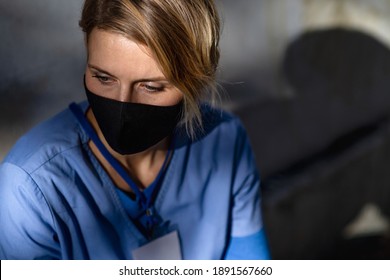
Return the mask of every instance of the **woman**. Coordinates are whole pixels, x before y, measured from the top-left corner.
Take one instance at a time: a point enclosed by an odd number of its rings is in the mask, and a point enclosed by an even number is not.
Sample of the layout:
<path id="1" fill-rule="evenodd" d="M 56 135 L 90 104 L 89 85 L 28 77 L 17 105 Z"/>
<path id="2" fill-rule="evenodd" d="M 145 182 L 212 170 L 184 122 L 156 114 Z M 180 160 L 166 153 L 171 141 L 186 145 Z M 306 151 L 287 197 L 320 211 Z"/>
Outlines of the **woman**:
<path id="1" fill-rule="evenodd" d="M 206 105 L 203 101 L 215 91 L 215 77 L 219 56 L 218 44 L 220 27 L 216 9 L 212 0 L 85 0 L 80 25 L 84 31 L 88 57 L 84 80 L 87 102 L 71 104 L 69 108 L 33 129 L 18 141 L 0 167 L 0 223 L 2 227 L 0 235 L 0 258 L 5 259 L 249 259 L 268 258 L 260 211 L 259 178 L 246 134 L 237 118 Z"/>

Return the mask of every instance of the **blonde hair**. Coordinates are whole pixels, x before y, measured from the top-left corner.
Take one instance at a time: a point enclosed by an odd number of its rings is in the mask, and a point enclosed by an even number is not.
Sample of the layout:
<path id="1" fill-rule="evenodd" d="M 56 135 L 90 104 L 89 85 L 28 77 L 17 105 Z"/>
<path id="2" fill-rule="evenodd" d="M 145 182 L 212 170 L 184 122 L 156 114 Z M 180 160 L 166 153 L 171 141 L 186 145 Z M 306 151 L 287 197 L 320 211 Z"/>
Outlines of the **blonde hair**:
<path id="1" fill-rule="evenodd" d="M 79 25 L 86 34 L 87 43 L 88 37 L 94 28 L 117 32 L 148 47 L 151 51 L 160 65 L 161 70 L 168 80 L 174 84 L 183 94 L 184 108 L 182 122 L 190 136 L 194 137 L 197 131 L 202 130 L 202 118 L 200 110 L 200 103 L 208 98 L 214 100 L 217 95 L 216 84 L 216 72 L 219 60 L 220 20 L 213 0 L 85 0 L 82 15 Z"/>

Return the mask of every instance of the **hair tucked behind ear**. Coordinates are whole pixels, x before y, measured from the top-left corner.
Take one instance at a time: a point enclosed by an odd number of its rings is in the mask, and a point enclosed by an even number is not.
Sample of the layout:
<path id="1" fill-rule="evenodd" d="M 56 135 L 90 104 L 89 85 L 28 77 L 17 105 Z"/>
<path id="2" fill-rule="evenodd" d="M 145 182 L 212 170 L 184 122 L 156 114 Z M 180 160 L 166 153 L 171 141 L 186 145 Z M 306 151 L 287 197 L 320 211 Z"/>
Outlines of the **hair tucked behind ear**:
<path id="1" fill-rule="evenodd" d="M 184 95 L 184 109 L 182 122 L 186 127 L 188 134 L 194 137 L 198 130 L 202 128 L 202 119 L 199 104 L 208 97 L 214 98 L 217 94 L 216 85 L 216 72 L 219 60 L 220 20 L 213 0 L 85 0 L 80 25 L 86 35 L 87 43 L 89 35 L 94 28 L 98 28 L 119 33 L 148 47 L 159 64 L 163 73 Z"/>

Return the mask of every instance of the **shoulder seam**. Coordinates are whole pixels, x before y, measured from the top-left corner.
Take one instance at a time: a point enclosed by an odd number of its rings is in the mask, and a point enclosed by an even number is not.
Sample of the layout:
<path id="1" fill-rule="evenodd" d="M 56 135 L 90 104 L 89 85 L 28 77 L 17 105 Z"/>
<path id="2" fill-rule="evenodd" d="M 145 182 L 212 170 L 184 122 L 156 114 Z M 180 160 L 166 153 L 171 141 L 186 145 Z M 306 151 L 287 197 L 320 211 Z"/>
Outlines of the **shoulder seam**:
<path id="1" fill-rule="evenodd" d="M 50 205 L 48 202 L 44 193 L 37 183 L 33 178 L 31 175 L 32 173 L 27 172 L 24 168 L 20 166 L 10 162 L 5 162 L 2 164 L 7 164 L 12 166 L 24 172 L 28 178 L 32 181 L 35 187 L 39 192 L 42 196 L 44 200 L 44 202 L 47 208 L 49 209 L 51 218 L 51 223 L 56 232 L 57 232 L 57 228 L 54 217 L 54 214 Z"/>
<path id="2" fill-rule="evenodd" d="M 77 147 L 83 146 L 86 143 L 82 142 L 79 144 L 77 144 L 60 151 L 54 154 L 46 160 L 40 164 L 40 165 L 31 171 L 30 173 L 23 169 L 27 174 L 31 175 L 41 168 L 43 166 L 47 164 L 47 163 L 63 153 L 73 149 Z M 17 164 L 16 166 L 18 166 Z"/>

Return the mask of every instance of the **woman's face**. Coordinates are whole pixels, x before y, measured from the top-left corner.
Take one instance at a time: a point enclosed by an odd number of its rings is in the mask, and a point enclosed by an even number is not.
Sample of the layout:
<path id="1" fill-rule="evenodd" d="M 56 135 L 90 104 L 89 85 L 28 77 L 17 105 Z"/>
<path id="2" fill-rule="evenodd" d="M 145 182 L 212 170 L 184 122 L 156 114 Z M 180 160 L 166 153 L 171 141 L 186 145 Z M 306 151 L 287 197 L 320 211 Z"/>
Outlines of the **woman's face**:
<path id="1" fill-rule="evenodd" d="M 95 28 L 89 36 L 88 45 L 88 62 L 85 75 L 86 83 L 89 90 L 98 95 L 108 98 L 124 102 L 140 103 L 161 106 L 170 106 L 179 103 L 183 98 L 182 93 L 167 80 L 160 70 L 157 63 L 146 46 L 140 45 L 119 34 L 102 30 Z"/>

